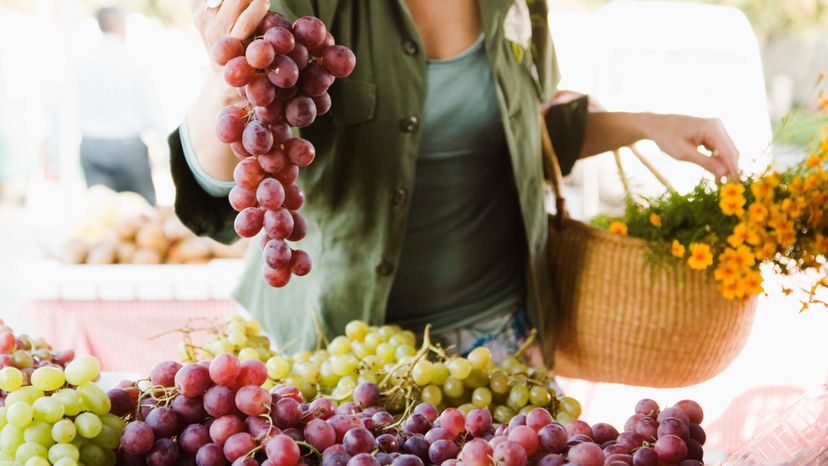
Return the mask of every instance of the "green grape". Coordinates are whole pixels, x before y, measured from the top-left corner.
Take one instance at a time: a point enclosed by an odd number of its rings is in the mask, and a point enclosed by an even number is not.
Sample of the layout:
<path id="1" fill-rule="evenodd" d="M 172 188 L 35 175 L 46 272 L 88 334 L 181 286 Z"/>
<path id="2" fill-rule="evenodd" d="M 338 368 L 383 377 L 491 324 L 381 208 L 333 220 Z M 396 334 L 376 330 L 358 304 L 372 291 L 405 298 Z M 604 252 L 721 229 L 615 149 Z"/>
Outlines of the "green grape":
<path id="1" fill-rule="evenodd" d="M 33 410 L 31 405 L 24 401 L 20 401 L 8 407 L 7 412 L 7 418 L 9 423 L 19 428 L 23 428 L 29 425 L 33 419 Z"/>
<path id="2" fill-rule="evenodd" d="M 47 460 L 38 456 L 34 456 L 27 460 L 24 466 L 51 466 L 51 463 Z"/>
<path id="3" fill-rule="evenodd" d="M 559 412 L 555 418 L 557 422 L 562 423 L 560 424 L 566 425 L 568 424 L 575 419 L 576 418 L 574 418 L 568 414 L 563 412 Z"/>
<path id="4" fill-rule="evenodd" d="M 364 383 L 372 383 L 376 384 L 380 382 L 375 372 L 368 371 L 364 371 L 360 373 L 357 382 L 358 385 Z"/>
<path id="5" fill-rule="evenodd" d="M 432 384 L 437 385 L 443 385 L 448 378 L 449 378 L 451 374 L 449 370 L 443 362 L 437 362 L 433 364 L 433 371 L 431 381 Z"/>
<path id="6" fill-rule="evenodd" d="M 11 366 L 7 366 L 0 369 L 0 389 L 10 392 L 17 390 L 23 385 L 23 375 L 21 371 L 15 367 Z"/>
<path id="7" fill-rule="evenodd" d="M 397 333 L 399 334 L 392 335 L 387 342 L 393 346 L 400 346 L 404 344 L 406 344 L 406 340 L 402 333 Z"/>
<path id="8" fill-rule="evenodd" d="M 518 364 L 512 367 L 511 372 L 512 375 L 527 374 L 528 374 L 528 370 L 529 370 L 527 365 L 522 363 L 518 363 Z"/>
<path id="9" fill-rule="evenodd" d="M 65 410 L 63 404 L 57 399 L 50 397 L 44 397 L 36 400 L 32 406 L 34 415 L 34 419 L 46 422 L 51 424 L 61 419 L 64 415 Z"/>
<path id="10" fill-rule="evenodd" d="M 206 351 L 213 355 L 217 355 L 225 353 L 233 353 L 234 349 L 233 345 L 227 340 L 213 340 L 206 342 L 203 346 Z"/>
<path id="11" fill-rule="evenodd" d="M 452 359 L 448 361 L 446 365 L 449 370 L 452 377 L 458 380 L 462 380 L 466 379 L 469 375 L 471 371 L 471 365 L 466 359 L 457 357 Z"/>
<path id="12" fill-rule="evenodd" d="M 309 351 L 303 351 L 293 355 L 292 357 L 295 362 L 305 361 L 309 361 L 313 355 L 313 353 Z"/>
<path id="13" fill-rule="evenodd" d="M 290 363 L 286 358 L 279 356 L 274 356 L 267 360 L 266 365 L 269 378 L 276 380 L 284 379 L 290 373 Z"/>
<path id="14" fill-rule="evenodd" d="M 382 325 L 377 331 L 384 337 L 386 342 L 392 336 L 400 331 L 400 327 L 393 325 Z"/>
<path id="15" fill-rule="evenodd" d="M 283 380 L 284 384 L 287 385 L 294 387 L 298 387 L 302 382 L 301 378 L 295 374 L 291 374 L 286 378 Z"/>
<path id="16" fill-rule="evenodd" d="M 403 343 L 396 347 L 395 354 L 395 358 L 398 362 L 402 362 L 407 358 L 412 358 L 417 354 L 417 350 L 411 345 Z M 394 345 L 389 342 L 392 346 Z"/>
<path id="17" fill-rule="evenodd" d="M 255 360 L 260 360 L 260 354 L 255 348 L 246 347 L 241 349 L 238 353 L 238 357 L 240 361 Z"/>
<path id="18" fill-rule="evenodd" d="M 472 410 L 476 408 L 477 407 L 470 403 L 463 403 L 465 404 L 461 404 L 458 408 L 464 415 L 468 415 Z"/>
<path id="19" fill-rule="evenodd" d="M 362 359 L 362 365 L 365 369 L 374 372 L 379 372 L 382 368 L 382 362 L 377 356 L 373 355 L 369 355 Z"/>
<path id="20" fill-rule="evenodd" d="M 12 355 L 12 359 L 14 366 L 20 369 L 24 369 L 32 367 L 34 363 L 32 356 L 26 351 L 22 350 L 16 350 Z"/>
<path id="21" fill-rule="evenodd" d="M 53 466 L 79 466 L 77 461 L 73 460 L 70 458 L 62 458 L 57 461 L 57 462 L 53 463 Z"/>
<path id="22" fill-rule="evenodd" d="M 351 341 L 351 351 L 354 355 L 360 359 L 366 357 L 369 353 L 368 351 L 362 343 L 358 341 Z"/>
<path id="23" fill-rule="evenodd" d="M 357 384 L 357 380 L 355 376 L 351 375 L 347 375 L 342 377 L 337 383 L 337 387 L 347 390 L 352 390 L 356 388 Z"/>
<path id="24" fill-rule="evenodd" d="M 509 389 L 509 377 L 506 372 L 500 369 L 496 369 L 491 371 L 489 384 L 491 389 L 494 393 L 502 395 L 508 393 Z"/>
<path id="25" fill-rule="evenodd" d="M 415 346 L 417 341 L 416 335 L 412 331 L 408 330 L 403 330 L 400 335 L 401 335 L 403 342 L 413 346 Z"/>
<path id="26" fill-rule="evenodd" d="M 305 383 L 300 384 L 299 388 L 305 400 L 309 400 L 314 399 L 318 396 L 318 390 L 316 384 L 312 383 L 305 382 Z"/>
<path id="27" fill-rule="evenodd" d="M 336 336 L 327 346 L 328 352 L 332 355 L 342 355 L 347 354 L 351 352 L 351 341 L 348 337 L 342 336 Z"/>
<path id="28" fill-rule="evenodd" d="M 538 407 L 539 406 L 531 405 L 531 404 L 525 406 L 519 410 L 518 414 L 525 415 L 523 416 L 528 415 L 529 412 L 534 409 Z"/>
<path id="29" fill-rule="evenodd" d="M 351 354 L 335 355 L 331 360 L 332 367 L 331 368 L 335 374 L 341 377 L 347 375 L 355 374 L 359 365 L 359 360 Z"/>
<path id="30" fill-rule="evenodd" d="M 37 388 L 32 386 L 23 386 L 7 395 L 5 402 L 5 406 L 9 407 L 18 402 L 22 401 L 31 405 L 36 400 L 44 396 L 43 392 Z"/>
<path id="31" fill-rule="evenodd" d="M 95 414 L 87 412 L 79 415 L 74 420 L 77 431 L 80 436 L 90 439 L 95 437 L 102 432 L 102 423 L 99 417 Z"/>
<path id="32" fill-rule="evenodd" d="M 24 429 L 24 440 L 27 442 L 31 442 L 38 443 L 48 448 L 55 443 L 51 436 L 51 424 L 40 421 L 35 421 Z"/>
<path id="33" fill-rule="evenodd" d="M 391 363 L 395 362 L 396 358 L 395 353 L 395 347 L 394 347 L 388 343 L 382 343 L 377 346 L 375 354 L 381 360 L 386 363 Z"/>
<path id="34" fill-rule="evenodd" d="M 366 349 L 370 352 L 376 352 L 378 346 L 386 341 L 385 337 L 378 332 L 369 332 L 365 337 L 363 341 Z"/>
<path id="35" fill-rule="evenodd" d="M 255 319 L 251 319 L 249 320 L 245 320 L 245 330 L 248 335 L 260 335 L 261 331 L 261 324 Z"/>
<path id="36" fill-rule="evenodd" d="M 345 328 L 345 333 L 347 337 L 354 341 L 362 342 L 368 334 L 370 329 L 368 325 L 364 322 L 355 320 L 348 323 Z"/>
<path id="37" fill-rule="evenodd" d="M 94 413 L 102 415 L 108 413 L 111 408 L 111 403 L 105 392 L 95 384 L 90 382 L 87 382 L 77 387 L 77 391 L 81 397 L 85 406 Z"/>
<path id="38" fill-rule="evenodd" d="M 125 421 L 121 418 L 117 416 L 110 413 L 106 414 L 98 417 L 102 420 L 103 425 L 111 427 L 116 432 L 118 437 L 121 435 L 126 425 Z"/>
<path id="39" fill-rule="evenodd" d="M 581 414 L 581 406 L 579 402 L 575 399 L 571 397 L 565 396 L 559 401 L 559 411 L 564 414 L 568 415 L 572 419 L 577 419 Z"/>
<path id="40" fill-rule="evenodd" d="M 48 451 L 46 447 L 37 443 L 31 442 L 25 442 L 17 448 L 15 455 L 15 461 L 24 465 L 31 457 L 37 456 L 46 459 L 48 455 Z"/>
<path id="41" fill-rule="evenodd" d="M 45 392 L 55 391 L 63 386 L 65 382 L 65 377 L 63 372 L 59 368 L 46 366 L 36 369 L 31 376 L 31 385 L 32 385 Z"/>
<path id="42" fill-rule="evenodd" d="M 237 333 L 246 334 L 246 324 L 244 320 L 238 321 L 238 320 L 229 323 L 227 327 L 228 334 Z"/>
<path id="43" fill-rule="evenodd" d="M 307 361 L 302 361 L 293 366 L 293 371 L 306 382 L 311 383 L 316 383 L 319 377 L 319 368 L 311 362 Z"/>
<path id="44" fill-rule="evenodd" d="M 64 416 L 74 416 L 85 410 L 84 402 L 80 395 L 73 389 L 67 389 L 69 388 L 59 390 L 51 395 L 52 398 L 60 401 L 64 408 Z"/>
<path id="45" fill-rule="evenodd" d="M 90 382 L 98 377 L 100 373 L 100 365 L 97 359 L 92 356 L 85 355 L 76 358 L 67 365 L 64 370 L 66 381 L 73 385 L 81 385 Z"/>
<path id="46" fill-rule="evenodd" d="M 477 407 L 482 408 L 486 408 L 491 404 L 492 400 L 492 393 L 488 388 L 484 387 L 478 387 L 473 391 L 472 396 L 472 404 Z"/>
<path id="47" fill-rule="evenodd" d="M 443 393 L 439 386 L 433 385 L 428 385 L 422 388 L 421 399 L 424 403 L 429 403 L 435 406 L 439 406 L 442 403 Z"/>
<path id="48" fill-rule="evenodd" d="M 12 424 L 7 424 L 0 432 L 0 448 L 5 453 L 13 455 L 17 449 L 24 441 L 23 430 Z"/>
<path id="49" fill-rule="evenodd" d="M 268 347 L 258 347 L 254 350 L 258 353 L 258 359 L 261 361 L 266 361 L 272 354 Z"/>
<path id="50" fill-rule="evenodd" d="M 320 383 L 324 386 L 328 387 L 332 387 L 336 385 L 339 381 L 340 377 L 333 372 L 331 360 L 326 360 L 320 367 Z"/>
<path id="51" fill-rule="evenodd" d="M 107 456 L 104 451 L 104 450 L 97 446 L 86 442 L 80 449 L 80 461 L 87 466 L 104 466 L 107 462 Z"/>
<path id="52" fill-rule="evenodd" d="M 525 384 L 519 383 L 513 386 L 510 391 L 508 396 L 507 405 L 514 410 L 518 410 L 527 404 L 529 399 L 529 391 Z"/>
<path id="53" fill-rule="evenodd" d="M 114 450 L 118 448 L 119 444 L 119 434 L 112 427 L 102 424 L 99 434 L 95 436 L 91 439 L 91 443 L 95 444 L 105 450 Z"/>
<path id="54" fill-rule="evenodd" d="M 472 389 L 476 388 L 483 387 L 489 384 L 489 377 L 487 371 L 475 368 L 471 370 L 471 371 L 466 379 L 464 379 L 464 384 Z"/>
<path id="55" fill-rule="evenodd" d="M 411 374 L 413 381 L 420 386 L 425 386 L 431 382 L 434 369 L 433 363 L 425 359 L 422 359 L 416 363 L 412 369 Z"/>
<path id="56" fill-rule="evenodd" d="M 501 405 L 496 407 L 493 413 L 493 417 L 497 423 L 506 424 L 516 415 L 515 411 L 508 407 L 503 405 Z"/>
<path id="57" fill-rule="evenodd" d="M 68 443 L 75 439 L 76 433 L 76 429 L 74 423 L 71 419 L 62 419 L 54 424 L 51 429 L 51 435 L 53 440 L 60 443 Z"/>
<path id="58" fill-rule="evenodd" d="M 271 391 L 277 384 L 276 382 L 270 379 L 269 379 L 265 381 L 265 383 L 261 387 L 267 391 Z"/>
<path id="59" fill-rule="evenodd" d="M 470 352 L 466 358 L 473 368 L 483 370 L 487 369 L 488 365 L 491 360 L 491 353 L 489 349 L 485 347 L 479 347 L 474 349 Z"/>
<path id="60" fill-rule="evenodd" d="M 228 334 L 227 339 L 228 342 L 237 347 L 242 347 L 247 343 L 248 339 L 244 331 L 238 332 L 240 331 L 233 331 Z"/>
<path id="61" fill-rule="evenodd" d="M 117 456 L 115 452 L 111 450 L 103 450 L 104 457 L 104 461 L 102 466 L 117 466 Z"/>
<path id="62" fill-rule="evenodd" d="M 6 417 L 6 411 L 7 407 L 3 406 L 1 407 L 0 408 L 0 429 L 2 429 L 7 423 L 8 425 L 8 421 Z"/>
<path id="63" fill-rule="evenodd" d="M 76 462 L 79 461 L 80 453 L 77 447 L 68 443 L 57 443 L 50 447 L 48 451 L 48 458 L 50 462 L 54 463 L 63 458 L 68 458 Z"/>
<path id="64" fill-rule="evenodd" d="M 552 401 L 552 397 L 549 391 L 546 387 L 537 386 L 533 386 L 530 391 L 530 395 L 529 400 L 531 404 L 542 407 L 547 405 Z"/>
<path id="65" fill-rule="evenodd" d="M 458 398 L 462 396 L 465 388 L 463 382 L 452 377 L 449 377 L 443 385 L 443 391 L 446 396 L 452 398 Z"/>

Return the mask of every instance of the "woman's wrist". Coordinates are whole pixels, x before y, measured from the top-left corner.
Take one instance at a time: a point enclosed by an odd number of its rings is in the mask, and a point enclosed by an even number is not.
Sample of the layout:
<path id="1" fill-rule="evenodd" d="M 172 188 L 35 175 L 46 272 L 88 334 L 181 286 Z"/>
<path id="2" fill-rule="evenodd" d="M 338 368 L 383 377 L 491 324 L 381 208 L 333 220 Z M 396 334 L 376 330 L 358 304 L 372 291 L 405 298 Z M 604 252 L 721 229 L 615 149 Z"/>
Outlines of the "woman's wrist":
<path id="1" fill-rule="evenodd" d="M 240 98 L 235 89 L 229 86 L 224 82 L 220 72 L 211 70 L 206 78 L 204 85 L 198 99 L 190 109 L 185 118 L 190 140 L 190 145 L 195 154 L 199 164 L 208 175 L 220 180 L 231 180 L 234 166 L 237 161 L 227 145 L 220 142 L 214 135 L 215 121 L 221 109 L 238 101 Z"/>

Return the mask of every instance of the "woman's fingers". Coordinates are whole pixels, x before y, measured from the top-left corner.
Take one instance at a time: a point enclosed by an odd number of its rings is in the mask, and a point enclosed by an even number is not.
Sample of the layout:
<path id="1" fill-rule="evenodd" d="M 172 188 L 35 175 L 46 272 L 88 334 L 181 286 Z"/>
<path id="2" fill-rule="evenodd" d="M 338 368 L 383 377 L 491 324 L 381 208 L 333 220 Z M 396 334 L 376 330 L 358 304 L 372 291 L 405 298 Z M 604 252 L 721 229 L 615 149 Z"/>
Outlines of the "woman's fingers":
<path id="1" fill-rule="evenodd" d="M 244 10 L 240 12 L 229 33 L 230 36 L 239 39 L 243 39 L 253 34 L 258 26 L 267 14 L 270 4 L 270 0 L 246 0 L 248 4 Z"/>
<path id="2" fill-rule="evenodd" d="M 714 158 L 719 159 L 727 169 L 726 176 L 731 177 L 738 176 L 738 164 L 739 154 L 738 150 L 722 124 L 720 120 L 712 120 L 711 129 L 705 133 L 705 138 L 702 142 L 707 149 L 714 153 Z"/>
<path id="3" fill-rule="evenodd" d="M 672 155 L 679 160 L 695 163 L 713 174 L 718 180 L 725 176 L 729 176 L 729 169 L 722 159 L 718 157 L 708 156 L 700 153 L 692 144 L 687 143 L 678 148 Z"/>
<path id="4" fill-rule="evenodd" d="M 230 35 L 233 28 L 239 17 L 245 10 L 251 2 L 251 0 L 225 0 L 219 9 L 216 16 L 216 20 L 225 36 Z"/>

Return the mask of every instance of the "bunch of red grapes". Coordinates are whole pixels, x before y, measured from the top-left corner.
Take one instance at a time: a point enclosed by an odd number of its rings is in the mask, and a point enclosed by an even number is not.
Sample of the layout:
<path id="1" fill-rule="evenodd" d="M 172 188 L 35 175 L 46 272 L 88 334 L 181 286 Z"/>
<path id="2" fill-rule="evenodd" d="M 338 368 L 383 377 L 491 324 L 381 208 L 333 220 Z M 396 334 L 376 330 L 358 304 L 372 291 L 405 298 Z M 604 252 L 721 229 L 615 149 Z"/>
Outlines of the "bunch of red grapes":
<path id="1" fill-rule="evenodd" d="M 293 275 L 303 276 L 311 270 L 311 259 L 305 251 L 292 249 L 285 241 L 300 241 L 307 233 L 307 222 L 298 211 L 304 202 L 304 194 L 296 184 L 299 168 L 307 167 L 315 158 L 315 148 L 308 140 L 294 136 L 292 128 L 306 127 L 331 109 L 331 98 L 327 91 L 336 79 L 348 77 L 355 67 L 355 56 L 351 50 L 335 43 L 322 21 L 314 17 L 301 17 L 292 24 L 282 14 L 270 12 L 259 26 L 256 36 L 245 46 L 238 39 L 224 38 L 216 42 L 212 49 L 212 59 L 224 68 L 225 82 L 238 89 L 243 103 L 224 108 L 217 119 L 216 132 L 218 139 L 229 145 L 240 161 L 234 171 L 235 186 L 228 195 L 231 205 L 238 212 L 234 225 L 238 235 L 249 239 L 265 229 L 262 245 L 264 252 L 263 275 L 269 286 L 284 287 Z"/>
<path id="2" fill-rule="evenodd" d="M 172 361 L 161 362 L 152 371 L 140 404 L 136 398 L 140 390 L 133 384 L 125 384 L 109 392 L 113 412 L 131 419 L 121 435 L 118 465 L 279 466 L 529 466 L 612 466 L 701 465 L 704 432 L 699 426 L 703 416 L 700 405 L 686 399 L 660 412 L 654 400 L 640 400 L 623 433 L 606 423 L 590 425 L 578 419 L 562 426 L 545 408 L 535 408 L 526 415 L 517 415 L 507 424 L 494 424 L 490 410 L 478 408 L 465 412 L 453 407 L 442 411 L 427 402 L 416 406 L 401 420 L 384 409 L 378 385 L 367 382 L 356 386 L 350 400 L 337 406 L 331 399 L 319 398 L 307 403 L 297 388 L 281 384 L 268 391 L 261 387 L 267 377 L 265 365 L 255 359 L 242 362 L 232 354 L 223 354 L 208 362 L 184 366 Z"/>
<path id="3" fill-rule="evenodd" d="M 43 338 L 33 338 L 25 334 L 15 335 L 14 331 L 0 319 L 0 368 L 10 366 L 19 369 L 23 376 L 23 384 L 28 385 L 31 374 L 39 367 L 50 366 L 64 367 L 75 358 L 75 353 L 72 349 L 54 352 Z"/>

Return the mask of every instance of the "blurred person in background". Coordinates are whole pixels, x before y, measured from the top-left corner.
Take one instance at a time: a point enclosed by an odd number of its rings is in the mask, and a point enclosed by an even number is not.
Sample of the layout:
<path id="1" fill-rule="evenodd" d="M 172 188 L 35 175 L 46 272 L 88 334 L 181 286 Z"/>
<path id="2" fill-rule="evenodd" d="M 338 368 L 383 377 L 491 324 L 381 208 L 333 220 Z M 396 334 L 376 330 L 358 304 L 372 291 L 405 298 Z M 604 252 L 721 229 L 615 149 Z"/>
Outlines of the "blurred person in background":
<path id="1" fill-rule="evenodd" d="M 142 132 L 153 127 L 154 118 L 150 95 L 145 81 L 147 76 L 125 46 L 126 21 L 123 12 L 115 7 L 104 7 L 97 11 L 97 21 L 102 34 L 100 43 L 79 65 L 77 80 L 78 117 L 82 136 L 80 148 L 80 159 L 87 185 L 104 185 L 118 192 L 131 191 L 140 194 L 151 204 L 155 205 L 156 195 L 152 180 L 148 149 L 140 137 Z"/>

